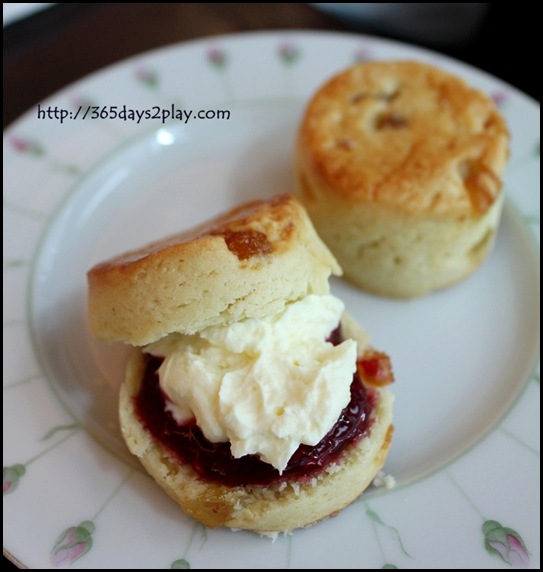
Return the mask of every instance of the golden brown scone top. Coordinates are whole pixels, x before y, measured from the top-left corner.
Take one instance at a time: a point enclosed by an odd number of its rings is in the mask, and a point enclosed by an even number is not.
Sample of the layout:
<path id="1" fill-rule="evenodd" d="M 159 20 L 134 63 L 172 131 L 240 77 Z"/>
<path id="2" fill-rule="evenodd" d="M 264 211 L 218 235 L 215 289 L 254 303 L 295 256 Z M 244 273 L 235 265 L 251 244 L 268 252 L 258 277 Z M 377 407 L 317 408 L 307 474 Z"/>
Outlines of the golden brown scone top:
<path id="1" fill-rule="evenodd" d="M 194 250 L 196 242 L 200 242 L 203 249 L 208 240 L 213 242 L 213 237 L 222 237 L 228 248 L 240 260 L 256 259 L 260 256 L 265 256 L 278 249 L 286 248 L 297 218 L 299 217 L 298 208 L 293 198 L 288 193 L 274 197 L 268 201 L 256 200 L 242 205 L 230 211 L 191 229 L 168 237 L 135 250 L 125 253 L 97 265 L 88 273 L 91 277 L 118 267 L 129 266 L 147 258 L 160 256 L 167 258 L 173 254 L 182 255 L 184 250 Z"/>
<path id="2" fill-rule="evenodd" d="M 463 215 L 485 212 L 500 193 L 501 185 L 500 177 L 508 155 L 508 131 L 504 120 L 491 99 L 481 92 L 471 88 L 461 79 L 429 65 L 410 61 L 380 62 L 359 63 L 334 77 L 317 92 L 307 107 L 299 135 L 298 160 L 313 178 L 313 183 L 349 200 L 373 202 L 411 212 L 419 211 Z"/>
<path id="3" fill-rule="evenodd" d="M 98 338 L 110 341 L 124 341 L 136 345 L 144 345 L 173 332 L 192 334 L 208 326 L 220 325 L 251 317 L 262 317 L 281 310 L 287 302 L 296 300 L 310 293 L 323 294 L 329 292 L 328 277 L 341 271 L 335 259 L 317 235 L 304 208 L 292 195 L 284 194 L 267 199 L 249 202 L 202 225 L 96 265 L 88 273 L 88 310 L 91 329 Z"/>

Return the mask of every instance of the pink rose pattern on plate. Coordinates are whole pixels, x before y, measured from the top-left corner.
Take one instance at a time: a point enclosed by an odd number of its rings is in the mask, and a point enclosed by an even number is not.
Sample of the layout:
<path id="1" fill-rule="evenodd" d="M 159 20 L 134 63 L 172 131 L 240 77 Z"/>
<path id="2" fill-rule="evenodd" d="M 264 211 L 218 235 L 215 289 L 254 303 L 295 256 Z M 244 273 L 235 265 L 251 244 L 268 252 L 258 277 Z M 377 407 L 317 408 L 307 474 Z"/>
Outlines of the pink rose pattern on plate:
<path id="1" fill-rule="evenodd" d="M 3 495 L 9 494 L 15 491 L 19 485 L 20 479 L 25 475 L 28 466 L 51 450 L 55 448 L 68 439 L 81 427 L 77 424 L 64 425 L 56 426 L 49 430 L 46 434 L 40 441 L 47 440 L 60 431 L 69 430 L 68 434 L 57 442 L 38 453 L 23 463 L 19 463 L 11 466 L 3 466 Z"/>
<path id="2" fill-rule="evenodd" d="M 79 169 L 76 165 L 62 163 L 48 156 L 45 147 L 39 142 L 28 137 L 18 136 L 16 135 L 9 138 L 8 140 L 14 150 L 23 155 L 26 155 L 33 158 L 41 159 L 48 158 L 49 160 L 49 165 L 53 168 L 74 176 L 79 174 Z"/>
<path id="3" fill-rule="evenodd" d="M 135 77 L 138 82 L 147 87 L 153 89 L 157 88 L 159 83 L 158 73 L 153 69 L 146 66 L 141 65 L 135 68 Z"/>
<path id="4" fill-rule="evenodd" d="M 507 563 L 514 567 L 524 568 L 528 567 L 530 560 L 530 555 L 520 535 L 514 530 L 510 528 L 504 527 L 498 522 L 494 520 L 487 520 L 482 527 L 484 538 L 484 545 L 487 551 L 491 554 L 497 556 Z"/>
<path id="5" fill-rule="evenodd" d="M 277 49 L 278 54 L 281 62 L 287 65 L 291 65 L 297 61 L 301 57 L 301 52 L 298 46 L 293 42 L 287 39 L 280 43 Z"/>
<path id="6" fill-rule="evenodd" d="M 51 553 L 51 563 L 56 567 L 69 565 L 83 556 L 91 549 L 93 544 L 92 535 L 95 529 L 95 525 L 90 521 L 82 521 L 79 525 L 68 528 L 59 537 Z"/>
<path id="7" fill-rule="evenodd" d="M 11 466 L 7 467 L 3 467 L 3 494 L 5 495 L 14 491 L 18 486 L 20 478 L 25 474 L 26 470 L 25 466 L 22 464 L 18 464 Z"/>
<path id="8" fill-rule="evenodd" d="M 228 63 L 228 57 L 226 52 L 220 46 L 213 45 L 207 50 L 206 55 L 207 61 L 216 69 L 221 70 L 225 69 Z"/>

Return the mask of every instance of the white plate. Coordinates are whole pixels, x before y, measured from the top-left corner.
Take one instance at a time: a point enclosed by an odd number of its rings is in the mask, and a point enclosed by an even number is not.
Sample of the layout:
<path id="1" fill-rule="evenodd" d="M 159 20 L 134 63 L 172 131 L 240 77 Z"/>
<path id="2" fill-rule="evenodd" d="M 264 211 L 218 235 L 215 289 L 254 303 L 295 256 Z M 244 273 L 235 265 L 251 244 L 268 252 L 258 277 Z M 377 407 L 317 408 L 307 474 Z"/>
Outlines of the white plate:
<path id="1" fill-rule="evenodd" d="M 7 552 L 30 568 L 69 566 L 73 568 L 364 568 L 509 567 L 509 563 L 539 568 L 539 369 L 536 365 L 539 346 L 539 107 L 515 89 L 476 70 L 427 51 L 357 35 L 309 33 L 265 33 L 207 39 L 147 53 L 100 72 L 52 97 L 40 107 L 81 113 L 76 120 L 39 119 L 34 108 L 13 126 L 4 136 L 4 456 L 4 546 Z M 169 500 L 126 452 L 119 435 L 116 417 L 117 392 L 125 356 L 125 348 L 93 342 L 85 316 L 86 270 L 100 259 L 190 226 L 247 199 L 292 190 L 292 151 L 294 134 L 308 96 L 330 75 L 361 58 L 419 58 L 456 73 L 497 98 L 512 131 L 512 155 L 504 182 L 508 198 L 494 253 L 472 277 L 451 289 L 413 301 L 392 301 L 368 296 L 337 280 L 332 287 L 372 335 L 374 344 L 391 354 L 396 374 L 396 433 L 386 469 L 399 483 L 393 490 L 374 489 L 334 518 L 273 542 L 250 533 L 207 529 L 188 518 Z M 230 118 L 165 122 L 154 120 L 80 119 L 87 105 L 134 109 L 171 108 L 230 111 Z"/>

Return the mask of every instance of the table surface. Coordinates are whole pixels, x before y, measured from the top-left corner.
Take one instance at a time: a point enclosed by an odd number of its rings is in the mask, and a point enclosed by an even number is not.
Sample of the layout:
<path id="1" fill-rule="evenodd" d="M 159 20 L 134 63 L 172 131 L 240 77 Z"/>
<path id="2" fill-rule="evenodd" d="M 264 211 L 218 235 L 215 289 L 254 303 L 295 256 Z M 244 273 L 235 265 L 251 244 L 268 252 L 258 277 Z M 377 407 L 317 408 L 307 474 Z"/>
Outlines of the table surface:
<path id="1" fill-rule="evenodd" d="M 360 32 L 384 38 L 403 39 L 359 23 L 355 26 L 323 13 L 307 4 L 237 4 L 193 3 L 189 4 L 137 3 L 124 4 L 118 3 L 58 4 L 5 27 L 3 37 L 3 124 L 5 128 L 22 114 L 53 93 L 88 74 L 127 57 L 161 46 L 202 37 L 246 31 L 296 29 Z M 436 46 L 418 43 L 478 67 L 511 84 L 539 101 L 540 97 L 540 76 L 529 69 L 535 52 L 536 32 L 530 33 L 538 21 L 535 4 L 514 12 L 509 4 L 491 4 L 476 36 L 467 44 L 459 46 Z M 4 566 L 16 568 L 5 558 Z"/>

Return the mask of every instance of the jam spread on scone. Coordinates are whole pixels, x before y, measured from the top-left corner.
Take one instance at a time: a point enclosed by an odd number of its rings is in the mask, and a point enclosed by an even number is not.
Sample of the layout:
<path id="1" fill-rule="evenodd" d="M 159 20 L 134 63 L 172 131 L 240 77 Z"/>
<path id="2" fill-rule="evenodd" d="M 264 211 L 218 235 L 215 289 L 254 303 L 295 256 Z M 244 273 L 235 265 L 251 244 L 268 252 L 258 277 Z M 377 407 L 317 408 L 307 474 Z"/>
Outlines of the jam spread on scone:
<path id="1" fill-rule="evenodd" d="M 315 447 L 301 444 L 282 473 L 268 463 L 264 462 L 256 455 L 247 455 L 237 459 L 232 456 L 229 442 L 212 443 L 205 437 L 194 421 L 179 425 L 166 407 L 167 398 L 161 390 L 157 371 L 162 363 L 162 358 L 148 355 L 143 381 L 135 400 L 136 410 L 140 420 L 153 437 L 183 463 L 189 463 L 201 478 L 231 486 L 255 484 L 266 485 L 285 479 L 307 480 L 324 469 L 339 458 L 347 446 L 365 436 L 371 428 L 370 416 L 375 403 L 375 392 L 361 382 L 361 378 L 369 385 L 379 385 L 386 377 L 390 383 L 392 375 L 387 355 L 369 350 L 357 361 L 357 368 L 350 388 L 351 398 L 334 425 Z M 336 346 L 343 340 L 339 326 L 327 339 Z"/>

